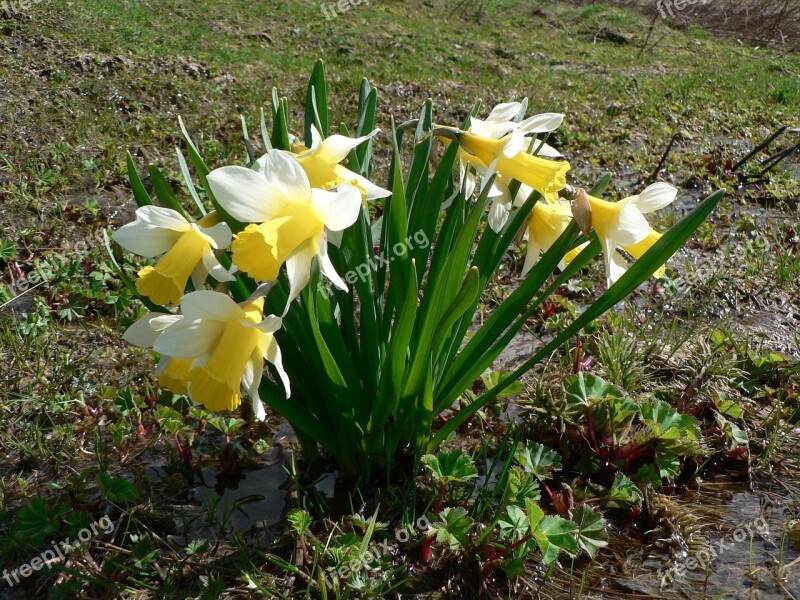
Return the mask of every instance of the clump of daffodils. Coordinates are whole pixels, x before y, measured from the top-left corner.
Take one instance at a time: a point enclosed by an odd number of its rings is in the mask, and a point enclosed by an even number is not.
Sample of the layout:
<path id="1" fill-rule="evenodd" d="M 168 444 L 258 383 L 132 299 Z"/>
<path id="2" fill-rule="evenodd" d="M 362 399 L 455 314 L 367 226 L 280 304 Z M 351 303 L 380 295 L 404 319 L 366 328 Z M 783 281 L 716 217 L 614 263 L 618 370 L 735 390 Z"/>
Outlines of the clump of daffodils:
<path id="1" fill-rule="evenodd" d="M 195 220 L 172 208 L 147 205 L 138 208 L 135 221 L 119 228 L 112 239 L 127 251 L 146 259 L 135 282 L 135 290 L 153 309 L 130 327 L 123 338 L 130 343 L 155 350 L 160 356 L 156 374 L 160 385 L 214 411 L 237 409 L 244 394 L 250 397 L 256 417 L 263 420 L 266 413 L 258 388 L 266 375 L 289 399 L 292 387 L 275 334 L 288 322 L 285 317 L 318 270 L 333 287 L 346 292 L 350 286 L 329 257 L 329 244 L 339 244 L 343 233 L 371 210 L 370 204 L 392 194 L 348 167 L 348 156 L 378 133 L 378 129 L 360 137 L 324 136 L 312 124 L 310 148 L 295 139 L 287 149 L 272 149 L 248 166 L 224 166 L 209 172 L 206 179 L 216 210 Z M 487 184 L 490 202 L 485 218 L 490 229 L 498 233 L 506 226 L 510 214 L 534 194 L 538 197 L 523 227 L 527 255 L 522 272 L 528 273 L 575 219 L 575 190 L 568 185 L 569 162 L 545 139 L 563 123 L 564 115 L 550 112 L 525 118 L 526 103 L 512 102 L 495 106 L 485 119 L 472 118 L 467 129 L 438 125 L 431 134 L 446 144 L 458 143 L 458 178 L 461 191 L 467 198 L 479 195 Z M 594 231 L 601 244 L 609 287 L 618 279 L 632 261 L 640 258 L 660 237 L 644 216 L 673 202 L 677 190 L 660 182 L 626 199 L 614 203 L 583 193 L 581 228 Z M 289 287 L 274 315 L 267 312 L 264 296 L 270 285 L 284 277 Z M 243 281 L 259 286 L 251 296 L 235 300 L 231 295 L 232 286 Z M 572 261 L 583 246 L 577 246 L 563 257 L 562 266 Z"/>

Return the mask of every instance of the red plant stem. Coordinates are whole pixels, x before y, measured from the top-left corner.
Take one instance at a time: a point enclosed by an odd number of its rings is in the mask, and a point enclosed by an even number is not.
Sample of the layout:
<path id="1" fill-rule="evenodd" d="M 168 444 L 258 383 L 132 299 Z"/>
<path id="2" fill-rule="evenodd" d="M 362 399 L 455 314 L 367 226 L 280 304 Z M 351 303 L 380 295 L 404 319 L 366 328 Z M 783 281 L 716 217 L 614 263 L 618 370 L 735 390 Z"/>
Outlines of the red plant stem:
<path id="1" fill-rule="evenodd" d="M 573 373 L 576 374 L 580 373 L 583 354 L 583 343 L 581 337 L 577 336 L 577 341 L 575 353 L 575 357 L 573 367 Z"/>
<path id="2" fill-rule="evenodd" d="M 425 563 L 430 563 L 432 558 L 432 544 L 435 536 L 430 535 L 423 540 L 421 553 L 422 555 L 422 561 Z M 433 510 L 433 515 L 439 515 L 443 507 L 447 490 L 447 484 L 442 482 L 436 504 Z"/>
<path id="3" fill-rule="evenodd" d="M 600 456 L 601 452 L 597 443 L 593 422 L 591 407 L 587 407 L 585 412 L 587 424 L 588 435 L 591 449 L 593 450 L 596 456 Z"/>
<path id="4" fill-rule="evenodd" d="M 482 572 L 484 576 L 487 576 L 494 570 L 493 563 L 507 555 L 515 549 L 523 544 L 527 543 L 533 538 L 532 534 L 528 534 L 519 540 L 503 548 L 495 549 L 484 564 L 482 568 Z"/>

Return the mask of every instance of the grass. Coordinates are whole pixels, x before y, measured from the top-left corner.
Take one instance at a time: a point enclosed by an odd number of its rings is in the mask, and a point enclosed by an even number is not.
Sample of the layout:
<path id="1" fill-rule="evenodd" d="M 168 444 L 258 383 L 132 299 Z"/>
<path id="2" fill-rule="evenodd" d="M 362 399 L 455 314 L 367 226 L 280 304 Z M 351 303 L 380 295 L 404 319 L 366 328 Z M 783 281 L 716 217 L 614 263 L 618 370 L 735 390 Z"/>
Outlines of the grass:
<path id="1" fill-rule="evenodd" d="M 488 104 L 530 96 L 532 112 L 565 111 L 568 120 L 551 141 L 588 168 L 574 173 L 574 182 L 589 186 L 606 170 L 615 174 L 611 197 L 627 196 L 653 173 L 673 135 L 679 136 L 659 176 L 680 186 L 683 209 L 711 189 L 740 183 L 720 165 L 739 158 L 783 123 L 796 127 L 799 55 L 722 40 L 702 30 L 671 30 L 661 21 L 648 37 L 650 20 L 633 11 L 609 6 L 511 3 L 513 8 L 487 10 L 479 23 L 442 2 L 379 0 L 327 21 L 316 2 L 252 2 L 209 0 L 200 7 L 176 1 L 51 0 L 0 21 L 0 69 L 5 100 L 0 105 L 0 224 L 0 412 L 2 564 L 16 567 L 105 514 L 114 521 L 114 533 L 95 538 L 52 567 L 62 575 L 38 573 L 7 593 L 62 597 L 78 594 L 169 597 L 262 594 L 273 597 L 318 597 L 320 572 L 329 576 L 363 545 L 372 547 L 434 506 L 439 487 L 428 477 L 354 495 L 325 473 L 305 473 L 294 457 L 295 444 L 277 417 L 256 425 L 245 412 L 228 421 L 176 401 L 153 387 L 150 354 L 123 345 L 119 335 L 140 311 L 111 270 L 98 234 L 129 221 L 134 207 L 125 174 L 125 152 L 130 151 L 142 173 L 147 163 L 163 164 L 177 182 L 177 116 L 181 114 L 212 166 L 243 160 L 238 114 L 254 125 L 274 86 L 302 107 L 306 78 L 318 56 L 327 61 L 334 120 L 352 122 L 360 78 L 367 77 L 378 89 L 380 127 L 414 117 L 425 98 L 432 97 L 437 120 L 460 123 L 476 98 Z M 480 526 L 515 531 L 500 498 L 506 491 L 516 445 L 538 440 L 563 452 L 552 421 L 571 427 L 561 382 L 579 360 L 641 401 L 657 393 L 699 414 L 709 452 L 701 461 L 692 461 L 670 490 L 686 492 L 695 479 L 722 476 L 735 488 L 741 465 L 731 423 L 748 432 L 746 470 L 763 482 L 782 476 L 788 487 L 775 496 L 797 502 L 794 427 L 798 408 L 796 293 L 800 272 L 797 161 L 728 197 L 711 224 L 669 264 L 672 279 L 645 289 L 581 340 L 556 354 L 544 370 L 523 381 L 525 393 L 484 412 L 456 438 L 479 467 L 480 478 L 447 491 L 444 507 L 465 506 Z M 370 593 L 379 598 L 397 584 L 403 594 L 435 594 L 445 580 L 470 596 L 488 592 L 593 597 L 599 581 L 613 573 L 610 560 L 544 568 L 536 554 L 526 555 L 521 579 L 510 585 L 505 575 L 476 581 L 481 538 L 472 536 L 449 548 L 436 543 L 432 565 L 419 563 L 420 537 L 394 547 L 379 571 L 391 575 Z M 544 338 L 595 293 L 602 274 L 594 268 L 529 323 L 528 335 Z M 630 533 L 626 524 L 665 532 L 670 518 L 634 517 L 635 503 L 614 510 L 602 504 L 614 551 L 651 539 Z M 567 484 L 583 498 L 608 494 L 608 483 L 567 465 L 545 480 L 555 495 Z M 508 270 L 484 295 L 487 312 L 519 282 Z M 314 523 L 308 528 L 290 527 L 285 516 L 294 508 L 308 510 Z M 389 155 L 386 135 L 377 146 L 379 184 Z M 788 540 L 773 553 L 785 565 L 797 554 Z M 605 27 L 629 40 L 619 45 L 597 35 Z M 353 596 L 339 582 L 326 587 L 332 597 Z M 663 214 L 659 228 L 677 221 L 681 207 Z M 366 535 L 374 510 L 386 525 Z M 263 491 L 242 491 L 256 478 L 264 478 Z M 285 503 L 278 520 L 266 507 L 273 502 Z"/>

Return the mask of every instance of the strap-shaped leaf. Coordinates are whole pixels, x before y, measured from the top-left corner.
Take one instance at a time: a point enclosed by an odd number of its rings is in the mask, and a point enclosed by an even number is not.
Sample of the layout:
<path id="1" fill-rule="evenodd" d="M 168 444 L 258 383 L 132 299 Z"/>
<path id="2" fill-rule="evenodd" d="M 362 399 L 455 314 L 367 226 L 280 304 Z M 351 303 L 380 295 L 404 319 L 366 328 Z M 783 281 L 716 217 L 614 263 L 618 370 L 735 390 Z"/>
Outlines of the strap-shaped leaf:
<path id="1" fill-rule="evenodd" d="M 200 217 L 205 216 L 207 212 L 199 196 L 189 171 L 187 162 L 179 148 L 175 148 L 179 164 L 180 171 L 185 184 L 190 193 L 190 195 L 198 209 Z"/>
<path id="2" fill-rule="evenodd" d="M 129 151 L 127 154 L 127 169 L 129 178 L 135 201 L 138 207 L 141 207 L 154 204 L 145 188 L 139 176 L 134 161 Z"/>
<path id="3" fill-rule="evenodd" d="M 237 233 L 244 229 L 244 224 L 235 219 L 218 203 L 208 182 L 207 177 L 210 172 L 209 168 L 206 164 L 188 133 L 182 118 L 179 117 L 179 124 L 183 139 L 186 144 L 190 159 L 196 171 L 206 195 L 222 221 L 226 222 L 234 233 Z"/>
<path id="4" fill-rule="evenodd" d="M 306 146 L 310 148 L 312 139 L 311 134 L 312 123 L 317 128 L 323 138 L 328 136 L 328 110 L 327 87 L 324 62 L 320 59 L 316 63 L 309 81 L 307 88 L 305 107 L 305 126 L 304 133 Z"/>
<path id="5" fill-rule="evenodd" d="M 154 165 L 149 165 L 149 171 L 150 179 L 157 197 L 161 206 L 174 210 L 183 216 L 188 219 L 188 215 L 174 193 L 167 179 L 159 168 Z"/>

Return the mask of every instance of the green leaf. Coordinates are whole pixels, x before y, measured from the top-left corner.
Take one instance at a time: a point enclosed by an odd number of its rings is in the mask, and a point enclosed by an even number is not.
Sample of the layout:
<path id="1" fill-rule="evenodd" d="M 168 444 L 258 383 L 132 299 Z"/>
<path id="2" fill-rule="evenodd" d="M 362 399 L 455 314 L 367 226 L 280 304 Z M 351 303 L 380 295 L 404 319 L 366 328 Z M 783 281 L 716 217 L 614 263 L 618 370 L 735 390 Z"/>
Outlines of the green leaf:
<path id="1" fill-rule="evenodd" d="M 674 440 L 695 441 L 699 440 L 701 435 L 696 419 L 688 415 L 684 415 L 680 413 L 664 401 L 657 401 L 644 404 L 641 409 L 642 420 L 656 438 L 663 440 Z"/>
<path id="2" fill-rule="evenodd" d="M 570 406 L 583 405 L 581 406 L 592 407 L 596 402 L 606 400 L 607 397 L 622 398 L 627 394 L 622 389 L 614 385 L 591 373 L 582 372 L 576 375 L 567 377 L 565 380 L 564 385 L 567 401 Z"/>
<path id="3" fill-rule="evenodd" d="M 441 483 L 446 484 L 457 482 L 464 482 L 472 478 L 477 477 L 477 470 L 474 465 L 472 458 L 459 450 L 447 451 L 442 450 L 436 455 L 427 454 L 421 458 L 422 464 L 430 470 L 434 478 Z"/>
<path id="4" fill-rule="evenodd" d="M 448 507 L 441 512 L 437 521 L 431 525 L 429 533 L 434 536 L 437 542 L 447 544 L 451 550 L 468 545 L 469 539 L 469 534 L 474 525 L 473 520 L 468 517 L 466 511 L 461 508 L 454 508 Z"/>
<path id="5" fill-rule="evenodd" d="M 498 523 L 502 539 L 520 540 L 525 537 L 529 530 L 529 519 L 524 509 L 514 505 L 506 506 L 506 512 Z"/>
<path id="6" fill-rule="evenodd" d="M 531 499 L 526 499 L 525 502 L 526 512 L 528 517 L 529 527 L 533 530 L 537 529 L 542 520 L 544 519 L 545 515 L 542 509 Z"/>
<path id="7" fill-rule="evenodd" d="M 578 546 L 585 551 L 586 551 L 590 558 L 595 559 L 600 548 L 607 546 L 606 524 L 601 515 L 595 512 L 588 506 L 583 504 L 574 509 L 572 520 L 578 526 L 576 537 Z"/>
<path id="8" fill-rule="evenodd" d="M 222 433 L 226 435 L 231 435 L 243 427 L 247 423 L 242 419 L 237 418 L 213 417 L 208 420 L 208 424 Z"/>
<path id="9" fill-rule="evenodd" d="M 659 470 L 659 474 L 660 478 L 664 478 L 672 481 L 679 474 L 680 468 L 680 461 L 678 456 L 670 452 L 660 451 L 656 453 L 655 460 Z"/>
<path id="10" fill-rule="evenodd" d="M 42 545 L 46 537 L 55 533 L 59 530 L 58 517 L 64 512 L 65 508 L 60 506 L 53 509 L 49 509 L 44 499 L 36 497 L 27 506 L 19 511 L 16 515 L 14 533 L 19 540 L 37 547 Z"/>
<path id="11" fill-rule="evenodd" d="M 149 171 L 150 179 L 157 197 L 161 206 L 167 208 L 174 210 L 183 216 L 188 219 L 189 217 L 174 193 L 166 177 L 159 168 L 154 165 L 149 165 Z"/>
<path id="12" fill-rule="evenodd" d="M 294 530 L 300 537 L 304 537 L 309 530 L 313 521 L 311 515 L 307 511 L 300 509 L 293 509 L 287 516 L 287 521 Z"/>
<path id="13" fill-rule="evenodd" d="M 105 472 L 99 472 L 97 477 L 103 497 L 113 502 L 118 502 L 124 504 L 129 504 L 139 499 L 139 490 L 130 482 L 120 477 L 114 477 Z"/>
<path id="14" fill-rule="evenodd" d="M 135 201 L 138 207 L 141 207 L 154 204 L 145 188 L 140 178 L 130 152 L 127 152 L 127 169 L 129 178 Z"/>
<path id="15" fill-rule="evenodd" d="M 7 262 L 13 260 L 16 254 L 16 247 L 10 240 L 4 239 L 0 243 L 0 259 Z"/>
<path id="16" fill-rule="evenodd" d="M 320 59 L 316 63 L 309 81 L 307 88 L 305 108 L 305 145 L 310 148 L 312 143 L 312 139 L 311 130 L 313 125 L 317 128 L 323 139 L 327 137 L 329 132 L 327 88 L 324 62 Z"/>
<path id="17" fill-rule="evenodd" d="M 642 492 L 639 489 L 630 479 L 620 472 L 617 472 L 613 483 L 608 493 L 609 506 L 641 505 L 643 498 Z"/>
<path id="18" fill-rule="evenodd" d="M 81 510 L 76 510 L 67 513 L 64 519 L 65 523 L 65 532 L 68 538 L 76 538 L 81 530 L 89 527 L 93 521 L 93 516 Z"/>
<path id="19" fill-rule="evenodd" d="M 579 527 L 572 522 L 557 516 L 547 516 L 542 519 L 533 535 L 537 545 L 542 553 L 544 564 L 549 564 L 556 560 L 562 551 L 572 558 L 579 552 L 575 535 Z"/>
<path id="20" fill-rule="evenodd" d="M 720 399 L 717 403 L 717 408 L 722 415 L 736 419 L 742 418 L 744 414 L 743 410 L 735 401 L 724 399 Z"/>
<path id="21" fill-rule="evenodd" d="M 526 472 L 531 474 L 540 480 L 544 479 L 550 476 L 552 471 L 561 469 L 561 458 L 559 454 L 543 445 L 536 443 L 531 443 L 526 448 L 519 450 L 516 454 L 515 458 L 520 465 Z"/>
<path id="22" fill-rule="evenodd" d="M 507 372 L 503 371 L 493 371 L 489 369 L 482 374 L 481 379 L 486 389 L 490 389 L 499 383 L 499 382 Z M 500 398 L 516 396 L 524 392 L 526 387 L 520 382 L 515 382 L 506 388 L 498 397 Z"/>

